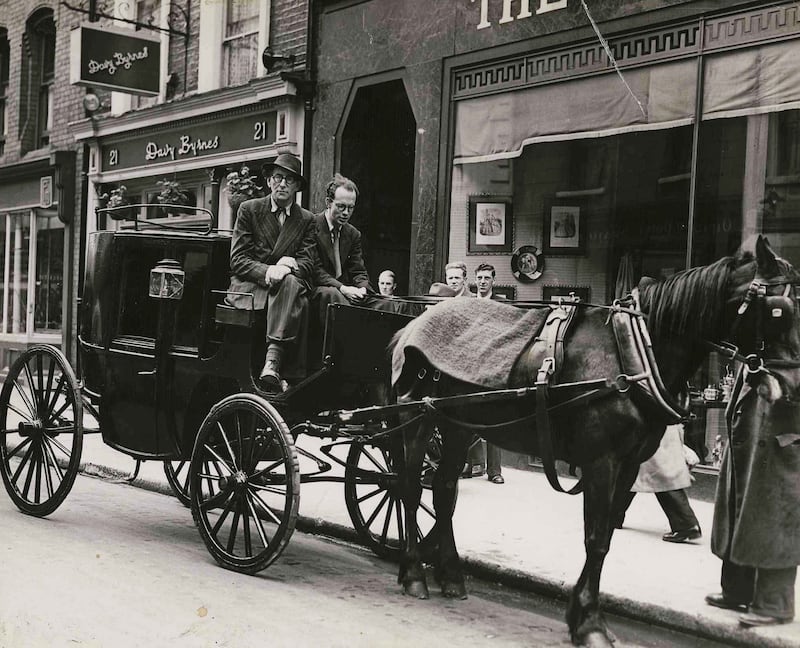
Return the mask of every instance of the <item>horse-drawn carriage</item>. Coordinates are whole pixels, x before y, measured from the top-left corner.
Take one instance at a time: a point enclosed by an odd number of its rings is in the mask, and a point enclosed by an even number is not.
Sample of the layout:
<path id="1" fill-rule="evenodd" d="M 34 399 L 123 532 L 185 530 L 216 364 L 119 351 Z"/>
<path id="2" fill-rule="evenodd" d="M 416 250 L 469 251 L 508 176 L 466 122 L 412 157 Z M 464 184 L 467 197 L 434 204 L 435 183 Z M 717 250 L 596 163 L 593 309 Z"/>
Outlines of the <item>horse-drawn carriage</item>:
<path id="1" fill-rule="evenodd" d="M 393 334 L 410 320 L 409 316 L 356 307 L 330 307 L 321 360 L 306 379 L 279 395 L 260 393 L 253 379 L 253 369 L 263 363 L 265 313 L 235 309 L 225 303 L 231 236 L 223 231 L 143 227 L 136 221 L 133 228 L 96 232 L 90 236 L 83 294 L 79 310 L 79 369 L 73 369 L 59 349 L 41 344 L 25 350 L 10 367 L 0 397 L 0 471 L 8 493 L 20 511 L 37 516 L 49 515 L 65 500 L 79 471 L 84 434 L 100 433 L 105 444 L 138 460 L 164 461 L 167 480 L 178 498 L 191 509 L 201 536 L 215 559 L 225 567 L 252 574 L 277 559 L 291 537 L 298 515 L 300 483 L 330 480 L 343 483 L 347 509 L 360 538 L 378 554 L 397 553 L 404 533 L 402 510 L 397 500 L 397 475 L 392 467 L 385 421 L 380 414 L 355 427 L 325 414 L 329 410 L 379 404 L 387 381 L 385 350 Z M 311 451 L 294 446 L 301 433 L 328 441 Z M 433 508 L 425 503 L 420 512 L 433 526 Z"/>
<path id="2" fill-rule="evenodd" d="M 613 532 L 613 514 L 634 481 L 640 463 L 655 451 L 667 422 L 682 415 L 673 398 L 708 354 L 707 342 L 744 366 L 738 381 L 768 382 L 775 399 L 796 406 L 800 383 L 800 330 L 796 300 L 800 274 L 759 236 L 755 248 L 642 288 L 642 302 L 600 306 L 574 302 L 525 304 L 534 314 L 486 300 L 449 300 L 417 317 L 354 307 L 330 307 L 320 367 L 278 396 L 259 393 L 252 375 L 263 359 L 264 315 L 225 305 L 231 235 L 209 229 L 203 232 L 134 229 L 92 234 L 80 313 L 79 349 L 80 381 L 60 351 L 43 345 L 30 348 L 12 364 L 0 395 L 0 473 L 15 504 L 26 513 L 43 516 L 53 512 L 66 497 L 78 472 L 84 431 L 100 432 L 107 444 L 136 458 L 163 461 L 168 479 L 179 498 L 188 505 L 210 554 L 223 566 L 250 574 L 266 567 L 282 553 L 296 524 L 301 482 L 331 480 L 344 482 L 347 508 L 357 532 L 376 552 L 401 554 L 400 580 L 407 595 L 428 598 L 422 559 L 435 563 L 445 596 L 467 596 L 451 525 L 458 479 L 472 435 L 478 431 L 500 445 L 543 457 L 550 481 L 560 489 L 551 461 L 560 457 L 579 467 L 584 490 L 585 564 L 568 604 L 567 620 L 573 641 L 612 645 L 599 605 L 599 580 Z M 449 359 L 461 353 L 476 355 L 471 366 L 499 367 L 483 336 L 459 327 L 467 309 L 491 309 L 490 320 L 520 323 L 527 334 L 497 384 L 479 384 L 472 373 L 448 373 Z M 426 355 L 415 335 L 427 328 L 459 340 L 462 346 Z M 330 440 L 317 456 L 295 445 L 301 434 Z M 390 367 L 385 353 L 392 341 L 394 381 L 402 400 L 392 405 L 387 398 Z M 441 438 L 435 471 L 427 455 L 435 438 Z M 84 410 L 99 422 L 99 429 L 84 430 Z M 301 474 L 300 459 L 310 459 L 314 469 Z M 345 471 L 341 477 L 326 474 L 335 463 Z M 420 497 L 433 491 L 435 508 Z M 344 460 L 333 450 L 345 445 Z M 501 325 L 497 339 L 509 339 Z"/>

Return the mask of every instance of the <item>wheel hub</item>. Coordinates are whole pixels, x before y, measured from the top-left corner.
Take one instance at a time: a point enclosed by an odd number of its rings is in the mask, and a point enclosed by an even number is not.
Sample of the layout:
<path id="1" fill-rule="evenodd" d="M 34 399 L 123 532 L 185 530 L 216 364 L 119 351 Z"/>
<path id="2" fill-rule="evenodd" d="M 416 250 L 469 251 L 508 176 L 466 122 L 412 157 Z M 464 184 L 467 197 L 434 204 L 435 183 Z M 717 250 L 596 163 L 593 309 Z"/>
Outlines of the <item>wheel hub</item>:
<path id="1" fill-rule="evenodd" d="M 33 421 L 23 421 L 18 424 L 18 429 L 20 436 L 26 437 L 40 436 L 43 430 L 43 426 L 38 418 Z"/>

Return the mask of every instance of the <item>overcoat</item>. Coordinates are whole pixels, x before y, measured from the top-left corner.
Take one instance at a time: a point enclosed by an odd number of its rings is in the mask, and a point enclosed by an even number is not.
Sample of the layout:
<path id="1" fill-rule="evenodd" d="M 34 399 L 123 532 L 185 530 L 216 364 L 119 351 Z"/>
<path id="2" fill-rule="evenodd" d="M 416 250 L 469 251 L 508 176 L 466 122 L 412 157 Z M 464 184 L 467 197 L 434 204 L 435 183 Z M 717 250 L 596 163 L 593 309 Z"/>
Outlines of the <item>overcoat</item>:
<path id="1" fill-rule="evenodd" d="M 712 553 L 739 565 L 774 569 L 787 568 L 800 564 L 800 406 L 784 399 L 774 400 L 763 382 L 757 387 L 741 384 L 741 374 L 729 408 L 729 441 L 724 452 L 716 496 L 711 542 Z"/>
<path id="2" fill-rule="evenodd" d="M 646 461 L 641 464 L 636 480 L 631 490 L 635 492 L 662 492 L 687 488 L 691 485 L 691 478 L 683 450 L 682 428 L 680 424 L 668 426 L 655 453 Z"/>
<path id="3" fill-rule="evenodd" d="M 227 301 L 236 308 L 251 309 L 251 298 L 240 293 L 254 293 L 253 309 L 265 309 L 268 293 L 266 278 L 267 266 L 274 264 L 284 256 L 295 257 L 300 268 L 294 273 L 307 290 L 311 290 L 311 281 L 315 258 L 314 216 L 311 212 L 293 202 L 282 228 L 277 218 L 271 211 L 271 201 L 269 196 L 245 201 L 240 205 L 233 233 L 230 264 L 232 274 Z"/>
<path id="4" fill-rule="evenodd" d="M 373 292 L 370 286 L 368 273 L 364 263 L 360 231 L 349 223 L 344 223 L 341 227 L 339 235 L 339 248 L 342 273 L 339 277 L 335 276 L 335 262 L 332 238 L 325 214 L 321 213 L 315 216 L 316 249 L 319 261 L 314 267 L 314 284 L 318 286 L 327 286 L 338 289 L 342 284 L 358 287 L 366 287 L 369 292 Z"/>

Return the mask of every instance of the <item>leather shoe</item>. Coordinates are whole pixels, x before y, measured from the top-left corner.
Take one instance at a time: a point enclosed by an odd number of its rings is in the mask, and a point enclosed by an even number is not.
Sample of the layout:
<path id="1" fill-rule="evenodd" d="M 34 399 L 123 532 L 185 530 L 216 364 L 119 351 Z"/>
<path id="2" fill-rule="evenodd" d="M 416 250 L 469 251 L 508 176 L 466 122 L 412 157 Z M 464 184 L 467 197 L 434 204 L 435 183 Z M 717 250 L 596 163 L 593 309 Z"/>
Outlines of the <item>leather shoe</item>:
<path id="1" fill-rule="evenodd" d="M 280 376 L 275 370 L 266 370 L 260 377 L 258 380 L 258 387 L 263 391 L 267 393 L 279 393 L 283 392 Z"/>
<path id="2" fill-rule="evenodd" d="M 760 614 L 753 612 L 743 614 L 739 615 L 739 624 L 746 627 L 758 627 L 790 623 L 793 618 L 781 618 Z"/>
<path id="3" fill-rule="evenodd" d="M 691 540 L 695 540 L 700 538 L 702 534 L 699 527 L 694 527 L 684 530 L 672 531 L 663 535 L 662 540 L 666 542 L 679 543 L 683 543 Z"/>
<path id="4" fill-rule="evenodd" d="M 743 612 L 747 612 L 747 604 L 743 603 L 738 603 L 729 599 L 722 593 L 715 593 L 713 594 L 709 594 L 705 596 L 705 602 L 710 605 L 718 608 Z"/>
<path id="5" fill-rule="evenodd" d="M 503 476 L 498 474 L 499 475 L 495 475 L 488 477 L 489 481 L 494 484 L 504 484 L 505 482 Z"/>

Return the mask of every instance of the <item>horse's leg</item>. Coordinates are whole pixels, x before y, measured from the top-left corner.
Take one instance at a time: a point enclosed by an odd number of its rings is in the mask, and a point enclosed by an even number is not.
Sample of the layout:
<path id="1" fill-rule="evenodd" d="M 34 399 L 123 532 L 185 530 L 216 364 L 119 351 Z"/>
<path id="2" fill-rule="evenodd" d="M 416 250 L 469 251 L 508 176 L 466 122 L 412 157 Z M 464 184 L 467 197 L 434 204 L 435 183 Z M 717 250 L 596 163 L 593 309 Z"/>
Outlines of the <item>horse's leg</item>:
<path id="1" fill-rule="evenodd" d="M 586 559 L 582 572 L 571 594 L 566 617 L 572 641 L 577 645 L 611 647 L 614 639 L 599 608 L 599 582 L 605 558 L 608 553 L 613 526 L 611 518 L 612 504 L 620 470 L 619 460 L 609 455 L 604 455 L 587 465 L 581 466 L 584 485 L 584 539 Z"/>
<path id="2" fill-rule="evenodd" d="M 404 460 L 400 480 L 400 485 L 406 523 L 406 533 L 404 551 L 401 557 L 398 581 L 403 587 L 404 593 L 426 600 L 429 596 L 419 548 L 418 535 L 417 511 L 420 503 L 422 490 L 421 476 L 424 457 L 427 445 L 433 434 L 433 424 L 429 421 L 424 419 L 418 427 L 412 426 L 404 430 Z"/>
<path id="3" fill-rule="evenodd" d="M 441 460 L 433 482 L 433 501 L 436 514 L 439 545 L 438 561 L 436 567 L 436 577 L 440 584 L 443 597 L 466 599 L 467 595 L 462 569 L 455 541 L 452 521 L 454 512 L 459 477 L 467 458 L 468 450 L 472 437 L 472 433 L 446 424 L 440 424 L 443 444 Z"/>

